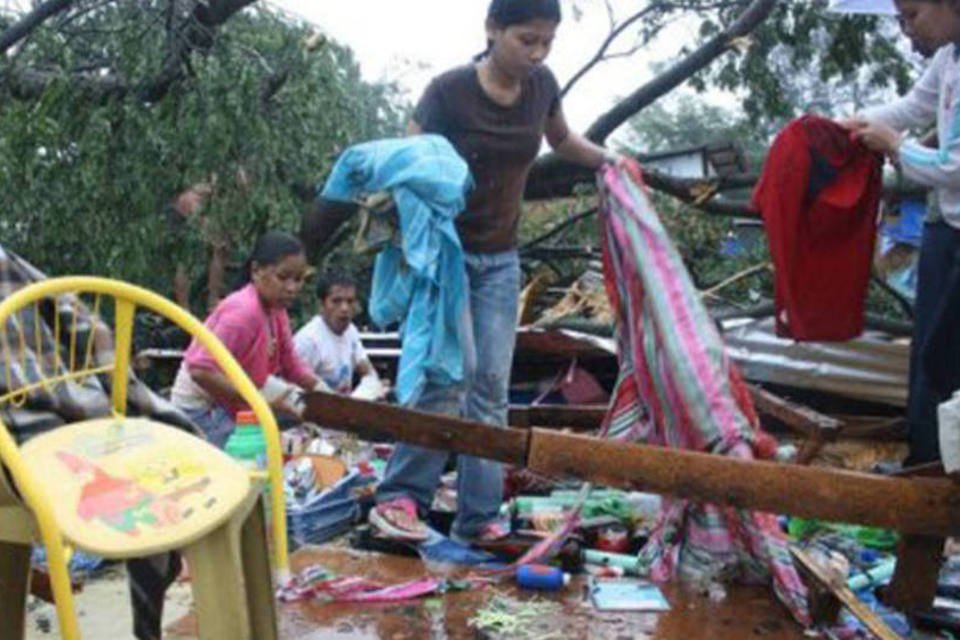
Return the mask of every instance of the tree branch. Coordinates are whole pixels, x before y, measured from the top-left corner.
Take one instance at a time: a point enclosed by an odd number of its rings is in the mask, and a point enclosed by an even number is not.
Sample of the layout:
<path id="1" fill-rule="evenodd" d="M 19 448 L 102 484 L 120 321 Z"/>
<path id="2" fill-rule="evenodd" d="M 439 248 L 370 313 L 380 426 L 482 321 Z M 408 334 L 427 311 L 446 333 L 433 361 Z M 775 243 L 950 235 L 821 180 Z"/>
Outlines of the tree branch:
<path id="1" fill-rule="evenodd" d="M 65 81 L 80 91 L 104 98 L 121 99 L 134 95 L 140 101 L 150 103 L 157 102 L 167 94 L 173 85 L 185 77 L 191 54 L 198 50 L 207 50 L 212 45 L 214 32 L 231 17 L 257 0 L 211 0 L 207 4 L 197 3 L 190 15 L 176 26 L 171 38 L 171 49 L 167 54 L 162 68 L 156 77 L 135 86 L 116 75 L 70 74 L 62 72 L 33 69 L 11 69 L 7 74 L 6 83 L 11 95 L 20 99 L 36 98 L 54 81 Z"/>
<path id="2" fill-rule="evenodd" d="M 568 229 L 578 222 L 596 214 L 598 211 L 598 207 L 593 207 L 585 211 L 576 214 L 564 220 L 553 228 L 519 246 L 518 250 L 522 251 L 537 246 L 558 235 L 562 232 Z"/>
<path id="3" fill-rule="evenodd" d="M 670 91 L 704 68 L 725 52 L 732 48 L 734 40 L 747 35 L 767 17 L 778 0 L 753 0 L 740 16 L 728 27 L 665 72 L 659 75 L 636 90 L 595 121 L 586 132 L 586 136 L 595 142 L 603 143 L 614 130 L 643 108 Z"/>
<path id="4" fill-rule="evenodd" d="M 116 76 L 82 72 L 69 74 L 53 71 L 30 69 L 11 70 L 0 87 L 7 89 L 12 97 L 22 100 L 28 100 L 38 97 L 52 84 L 56 82 L 66 82 L 75 91 L 80 94 L 103 98 L 123 98 L 128 94 L 129 88 L 125 82 Z"/>
<path id="5" fill-rule="evenodd" d="M 586 132 L 587 138 L 602 144 L 613 131 L 636 113 L 676 87 L 734 46 L 734 40 L 747 35 L 769 15 L 778 0 L 753 0 L 732 24 L 668 70 L 646 83 L 597 119 Z M 543 199 L 570 195 L 576 183 L 593 183 L 592 171 L 562 161 L 555 153 L 538 158 L 531 171 L 525 193 L 526 199 Z M 712 198 L 701 202 L 697 194 L 691 195 L 689 185 L 680 180 L 650 170 L 647 175 L 649 185 L 653 188 L 675 196 L 708 212 L 720 215 L 753 217 L 757 214 L 745 203 Z"/>
<path id="6" fill-rule="evenodd" d="M 173 48 L 168 54 L 163 68 L 157 78 L 150 82 L 142 84 L 137 90 L 138 98 L 145 102 L 157 102 L 168 92 L 172 85 L 183 78 L 191 55 L 196 50 L 207 50 L 211 46 L 215 30 L 236 13 L 257 0 L 212 0 L 207 4 L 199 3 L 195 5 L 190 17 L 182 22 L 177 29 L 173 44 Z"/>
<path id="7" fill-rule="evenodd" d="M 654 10 L 672 9 L 674 5 L 654 3 L 629 17 L 618 26 L 611 24 L 612 28 L 606 39 L 602 43 L 592 58 L 570 78 L 560 92 L 561 97 L 565 96 L 580 79 L 595 66 L 604 60 L 608 49 L 621 33 L 638 20 Z M 612 10 L 608 4 L 608 11 Z"/>
<path id="8" fill-rule="evenodd" d="M 2 54 L 27 36 L 49 18 L 71 7 L 77 0 L 49 0 L 36 7 L 19 21 L 8 28 L 0 35 L 0 54 Z"/>
<path id="9" fill-rule="evenodd" d="M 760 216 L 747 202 L 717 197 L 722 191 L 751 187 L 756 181 L 758 176 L 751 174 L 738 174 L 727 177 L 707 178 L 679 178 L 651 169 L 644 169 L 644 176 L 647 184 L 650 188 L 672 196 L 707 213 L 723 216 L 755 218 Z M 593 184 L 595 177 L 592 170 L 560 160 L 557 156 L 551 154 L 544 162 L 538 162 L 539 168 L 537 179 L 528 181 L 524 196 L 525 200 L 539 200 L 572 196 L 578 184 Z M 642 165 L 646 159 L 642 154 L 635 157 Z"/>
<path id="10" fill-rule="evenodd" d="M 728 217 L 759 218 L 759 214 L 748 201 L 731 200 L 715 196 L 721 189 L 712 186 L 710 180 L 686 179 L 676 178 L 660 172 L 649 170 L 645 170 L 644 175 L 645 181 L 650 188 L 672 196 L 684 202 L 709 214 Z M 703 194 L 709 194 L 714 193 L 705 198 Z"/>

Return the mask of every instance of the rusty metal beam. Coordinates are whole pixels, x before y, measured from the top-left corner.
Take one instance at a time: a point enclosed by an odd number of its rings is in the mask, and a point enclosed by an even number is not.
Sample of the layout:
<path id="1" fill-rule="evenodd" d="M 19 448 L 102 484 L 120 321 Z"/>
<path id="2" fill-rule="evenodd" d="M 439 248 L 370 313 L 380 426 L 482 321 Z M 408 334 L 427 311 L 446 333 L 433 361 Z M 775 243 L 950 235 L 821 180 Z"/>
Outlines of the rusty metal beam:
<path id="1" fill-rule="evenodd" d="M 306 397 L 305 419 L 329 428 L 352 432 L 365 439 L 381 439 L 385 437 L 430 448 L 483 457 L 521 466 L 525 465 L 528 448 L 529 430 L 502 428 L 440 415 L 406 409 L 392 405 L 356 400 L 330 393 L 309 393 Z"/>
<path id="2" fill-rule="evenodd" d="M 527 466 L 534 471 L 555 476 L 572 476 L 603 485 L 642 490 L 704 502 L 729 505 L 763 511 L 891 528 L 905 533 L 947 536 L 960 534 L 960 488 L 952 480 L 925 477 L 895 478 L 830 469 L 736 458 L 636 444 L 627 444 L 583 436 L 533 429 Z"/>
<path id="3" fill-rule="evenodd" d="M 522 429 L 504 428 L 332 395 L 308 394 L 305 418 L 331 428 L 353 432 L 365 438 L 387 437 L 435 449 L 475 455 L 521 466 L 552 476 L 570 476 L 609 486 L 637 489 L 703 502 L 896 529 L 907 537 L 891 600 L 914 612 L 930 606 L 929 585 L 936 583 L 935 548 L 938 538 L 960 535 L 960 484 L 946 478 L 924 476 L 892 477 L 737 458 L 637 444 L 628 444 L 538 428 Z"/>
<path id="4" fill-rule="evenodd" d="M 938 536 L 960 535 L 960 485 L 946 478 L 922 477 L 896 478 L 838 470 L 736 458 L 637 444 L 627 444 L 580 435 L 534 428 L 530 430 L 492 427 L 484 424 L 317 392 L 308 396 L 305 418 L 328 427 L 350 431 L 365 437 L 386 436 L 427 447 L 464 453 L 526 466 L 535 471 L 556 476 L 572 476 L 605 485 L 640 489 L 694 500 L 766 511 L 892 528 L 907 534 Z"/>

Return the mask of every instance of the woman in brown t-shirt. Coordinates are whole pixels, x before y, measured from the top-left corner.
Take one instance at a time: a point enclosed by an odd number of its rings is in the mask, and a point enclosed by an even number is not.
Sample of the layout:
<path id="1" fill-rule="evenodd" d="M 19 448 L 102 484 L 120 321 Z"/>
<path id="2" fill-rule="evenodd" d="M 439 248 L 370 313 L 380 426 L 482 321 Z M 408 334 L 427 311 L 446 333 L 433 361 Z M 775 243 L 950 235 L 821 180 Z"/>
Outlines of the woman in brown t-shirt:
<path id="1" fill-rule="evenodd" d="M 429 383 L 416 405 L 421 410 L 456 415 L 496 425 L 506 425 L 509 382 L 514 347 L 520 278 L 519 261 L 516 248 L 518 221 L 526 179 L 544 137 L 561 158 L 596 169 L 610 156 L 605 149 L 570 131 L 561 110 L 559 86 L 551 71 L 542 64 L 550 51 L 561 16 L 558 0 L 492 0 L 486 22 L 487 50 L 471 64 L 445 72 L 433 80 L 418 103 L 408 127 L 408 134 L 432 133 L 444 135 L 468 163 L 476 185 L 456 223 L 465 252 L 468 302 L 462 328 L 466 376 L 463 387 L 432 387 Z M 448 455 L 444 453 L 401 443 L 394 452 L 377 495 L 378 506 L 371 511 L 370 522 L 385 536 L 417 540 L 425 539 L 428 531 L 417 515 L 430 506 Z M 491 540 L 507 535 L 507 528 L 497 519 L 502 497 L 502 469 L 498 462 L 462 455 L 458 459 L 458 512 L 452 535 L 462 540 Z"/>

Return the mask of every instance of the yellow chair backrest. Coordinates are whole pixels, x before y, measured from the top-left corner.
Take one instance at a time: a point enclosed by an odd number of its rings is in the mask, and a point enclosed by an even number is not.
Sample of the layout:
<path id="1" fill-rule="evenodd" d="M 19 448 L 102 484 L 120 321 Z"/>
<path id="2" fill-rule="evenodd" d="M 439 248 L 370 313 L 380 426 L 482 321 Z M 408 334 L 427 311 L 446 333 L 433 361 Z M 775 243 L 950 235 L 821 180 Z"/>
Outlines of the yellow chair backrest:
<path id="1" fill-rule="evenodd" d="M 103 415 L 123 416 L 127 413 L 134 323 L 138 307 L 173 322 L 203 345 L 258 418 L 266 439 L 276 571 L 283 577 L 289 570 L 279 431 L 272 411 L 229 351 L 198 319 L 172 302 L 143 288 L 111 279 L 79 276 L 50 279 L 27 285 L 0 302 L 0 356 L 4 361 L 0 377 L 0 463 L 7 469 L 20 497 L 37 519 L 41 529 L 53 523 L 47 496 L 43 496 L 21 459 L 14 436 L 5 424 L 29 399 L 31 408 L 49 407 L 59 415 L 71 416 L 80 401 L 105 397 L 101 379 L 109 384 L 109 403 L 102 407 Z M 0 478 L 0 506 L 11 499 L 10 487 Z M 77 415 L 77 419 L 93 416 Z"/>

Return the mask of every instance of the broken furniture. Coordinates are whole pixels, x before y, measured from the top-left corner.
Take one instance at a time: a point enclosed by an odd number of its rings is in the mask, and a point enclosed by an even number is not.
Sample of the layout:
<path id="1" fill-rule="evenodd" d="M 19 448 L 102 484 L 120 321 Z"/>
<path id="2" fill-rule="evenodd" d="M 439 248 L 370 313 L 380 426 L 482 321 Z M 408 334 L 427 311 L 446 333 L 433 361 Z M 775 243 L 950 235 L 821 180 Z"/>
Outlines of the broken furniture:
<path id="1" fill-rule="evenodd" d="M 286 571 L 288 567 L 279 439 L 275 418 L 255 387 L 220 341 L 194 317 L 169 301 L 142 288 L 103 278 L 67 277 L 36 282 L 19 289 L 0 303 L 0 345 L 4 357 L 0 462 L 0 616 L 4 621 L 3 638 L 22 638 L 32 543 L 42 542 L 46 547 L 54 597 L 63 638 L 73 640 L 80 638 L 67 567 L 69 549 L 76 548 L 110 559 L 138 558 L 181 549 L 189 561 L 201 636 L 212 640 L 269 639 L 278 637 L 260 483 L 251 483 L 249 472 L 224 453 L 192 434 L 151 419 L 127 416 L 129 399 L 138 390 L 130 384 L 130 358 L 135 316 L 138 308 L 163 316 L 197 338 L 256 414 L 267 436 L 277 570 Z M 18 445 L 8 427 L 17 427 L 12 417 L 21 406 L 55 408 L 64 416 L 89 389 L 109 389 L 103 417 L 75 422 L 48 430 Z"/>

